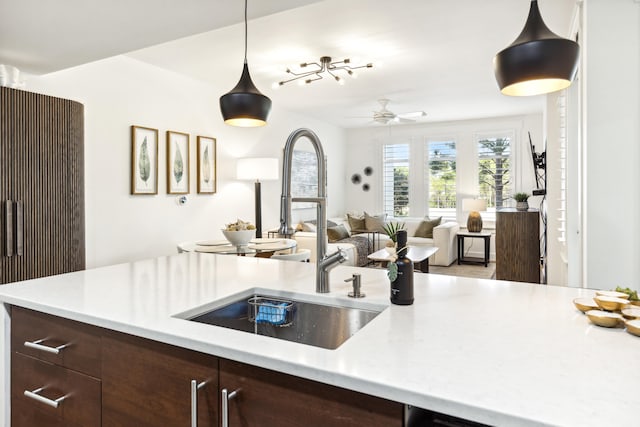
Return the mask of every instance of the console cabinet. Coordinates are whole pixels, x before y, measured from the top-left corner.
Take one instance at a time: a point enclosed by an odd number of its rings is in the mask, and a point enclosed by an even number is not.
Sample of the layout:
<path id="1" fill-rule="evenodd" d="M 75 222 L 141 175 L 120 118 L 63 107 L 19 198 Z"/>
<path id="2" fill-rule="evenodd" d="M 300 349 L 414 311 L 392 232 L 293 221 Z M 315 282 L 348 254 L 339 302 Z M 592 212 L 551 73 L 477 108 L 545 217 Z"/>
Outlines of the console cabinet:
<path id="1" fill-rule="evenodd" d="M 523 282 L 540 283 L 540 234 L 539 211 L 535 209 L 530 209 L 526 211 L 519 211 L 513 208 L 497 210 L 496 217 L 496 279 Z"/>

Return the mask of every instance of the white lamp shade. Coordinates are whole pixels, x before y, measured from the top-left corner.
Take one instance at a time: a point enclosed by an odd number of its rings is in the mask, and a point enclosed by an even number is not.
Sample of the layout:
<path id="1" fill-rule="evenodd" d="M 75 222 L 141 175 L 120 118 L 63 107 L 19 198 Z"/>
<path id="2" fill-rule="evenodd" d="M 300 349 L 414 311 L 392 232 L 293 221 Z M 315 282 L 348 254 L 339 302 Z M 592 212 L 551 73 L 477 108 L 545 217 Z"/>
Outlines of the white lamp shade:
<path id="1" fill-rule="evenodd" d="M 482 199 L 462 199 L 462 210 L 466 212 L 471 212 L 475 211 L 478 212 L 482 211 L 486 211 L 487 207 L 486 200 Z"/>
<path id="2" fill-rule="evenodd" d="M 242 180 L 277 180 L 279 176 L 278 171 L 278 158 L 243 158 L 237 160 L 237 179 Z"/>

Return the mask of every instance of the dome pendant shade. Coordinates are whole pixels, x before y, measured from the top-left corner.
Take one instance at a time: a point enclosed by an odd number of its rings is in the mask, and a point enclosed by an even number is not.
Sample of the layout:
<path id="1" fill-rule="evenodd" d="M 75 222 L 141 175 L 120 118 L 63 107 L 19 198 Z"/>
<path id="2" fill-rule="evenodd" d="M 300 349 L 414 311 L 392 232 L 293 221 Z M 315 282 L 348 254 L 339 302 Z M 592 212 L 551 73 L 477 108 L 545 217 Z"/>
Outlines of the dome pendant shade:
<path id="1" fill-rule="evenodd" d="M 253 83 L 250 75 L 247 62 L 245 62 L 240 80 L 232 90 L 220 98 L 220 108 L 225 123 L 229 125 L 243 127 L 255 127 L 265 125 L 271 108 L 272 101 L 260 92 Z"/>
<path id="2" fill-rule="evenodd" d="M 563 89 L 569 86 L 574 79 L 578 68 L 579 46 L 576 42 L 561 37 L 554 33 L 545 25 L 538 8 L 537 0 L 532 0 L 528 18 L 524 28 L 516 40 L 509 46 L 497 54 L 494 58 L 494 70 L 496 79 L 503 94 L 513 96 L 526 96 L 543 94 Z"/>

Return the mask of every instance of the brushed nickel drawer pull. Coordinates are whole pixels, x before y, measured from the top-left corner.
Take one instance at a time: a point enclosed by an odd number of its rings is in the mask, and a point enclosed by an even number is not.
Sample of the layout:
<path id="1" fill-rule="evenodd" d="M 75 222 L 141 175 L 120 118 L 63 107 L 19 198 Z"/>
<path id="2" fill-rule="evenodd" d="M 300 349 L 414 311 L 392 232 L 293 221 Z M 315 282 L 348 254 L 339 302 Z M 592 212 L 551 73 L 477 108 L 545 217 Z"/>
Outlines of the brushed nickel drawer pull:
<path id="1" fill-rule="evenodd" d="M 225 388 L 221 389 L 222 408 L 221 413 L 222 423 L 222 427 L 229 427 L 229 401 L 237 396 L 240 391 L 240 389 L 235 390 L 230 392 Z"/>
<path id="2" fill-rule="evenodd" d="M 28 341 L 23 342 L 25 347 L 26 347 L 35 349 L 54 354 L 59 354 L 61 350 L 65 348 L 70 346 L 70 344 L 64 344 L 56 347 L 52 347 L 41 344 L 48 339 L 46 338 L 43 339 L 40 339 L 32 342 Z"/>
<path id="3" fill-rule="evenodd" d="M 42 387 L 31 391 L 27 390 L 23 391 L 25 396 L 52 407 L 58 408 L 60 404 L 63 400 L 67 398 L 67 394 L 54 400 L 45 397 L 38 394 L 45 389 Z"/>
<path id="4" fill-rule="evenodd" d="M 191 427 L 197 427 L 198 417 L 197 403 L 198 391 L 206 385 L 206 381 L 199 383 L 195 380 L 191 380 Z"/>

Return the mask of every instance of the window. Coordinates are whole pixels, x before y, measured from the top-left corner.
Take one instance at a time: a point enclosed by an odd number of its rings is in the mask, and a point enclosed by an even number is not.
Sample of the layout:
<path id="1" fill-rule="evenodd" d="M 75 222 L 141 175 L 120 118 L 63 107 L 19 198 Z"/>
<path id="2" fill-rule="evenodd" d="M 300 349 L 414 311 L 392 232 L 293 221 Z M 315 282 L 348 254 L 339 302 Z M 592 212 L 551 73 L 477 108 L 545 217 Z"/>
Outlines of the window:
<path id="1" fill-rule="evenodd" d="M 477 143 L 478 153 L 479 188 L 480 198 L 487 200 L 487 211 L 495 214 L 495 210 L 506 206 L 505 201 L 511 197 L 511 137 L 505 136 L 499 136 L 497 137 L 483 137 L 479 139 Z"/>
<path id="2" fill-rule="evenodd" d="M 395 144 L 391 145 L 384 145 L 383 150 L 383 196 L 384 212 L 388 215 L 395 217 L 405 217 L 409 215 L 409 144 Z"/>
<path id="3" fill-rule="evenodd" d="M 426 187 L 428 190 L 428 212 L 431 217 L 441 216 L 455 218 L 456 216 L 456 145 L 454 141 L 427 141 L 426 146 L 427 157 L 425 169 L 429 172 L 424 175 L 428 181 Z"/>

